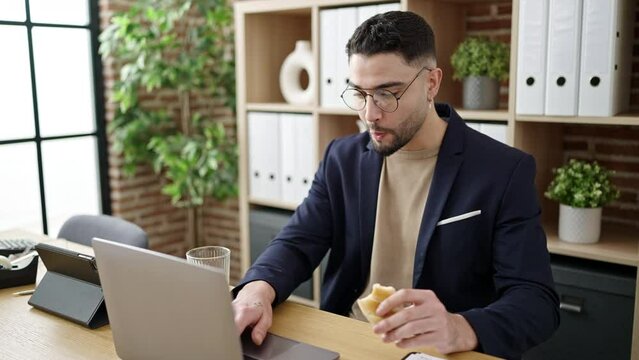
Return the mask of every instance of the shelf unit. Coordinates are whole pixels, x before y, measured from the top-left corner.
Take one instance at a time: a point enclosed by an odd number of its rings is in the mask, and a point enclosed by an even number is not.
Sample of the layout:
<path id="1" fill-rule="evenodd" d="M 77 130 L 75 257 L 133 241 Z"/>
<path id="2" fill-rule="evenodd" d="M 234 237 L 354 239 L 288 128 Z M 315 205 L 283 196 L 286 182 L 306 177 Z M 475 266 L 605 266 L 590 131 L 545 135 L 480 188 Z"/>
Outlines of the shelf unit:
<path id="1" fill-rule="evenodd" d="M 263 111 L 301 113 L 311 114 L 315 123 L 319 139 L 316 154 L 318 163 L 326 146 L 333 138 L 357 132 L 355 112 L 339 108 L 324 108 L 319 105 L 319 84 L 316 80 L 315 98 L 313 104 L 305 106 L 290 105 L 285 102 L 279 90 L 279 68 L 284 59 L 293 49 L 296 40 L 309 40 L 315 62 L 314 72 L 319 80 L 319 13 L 324 8 L 378 4 L 386 1 L 354 0 L 249 0 L 235 3 L 236 28 L 238 137 L 240 150 L 240 222 L 243 272 L 249 267 L 249 210 L 254 207 L 268 207 L 293 210 L 297 205 L 250 198 L 248 191 L 248 176 L 247 111 Z M 436 101 L 451 103 L 465 120 L 499 122 L 507 123 L 507 140 L 509 144 L 534 155 L 537 165 L 536 183 L 542 208 L 544 228 L 547 234 L 549 251 L 553 253 L 639 267 L 639 238 L 631 229 L 604 226 L 600 243 L 591 245 L 577 245 L 560 242 L 557 237 L 558 205 L 542 196 L 552 176 L 551 170 L 563 163 L 563 138 L 565 126 L 582 125 L 606 125 L 639 126 L 639 114 L 623 114 L 610 117 L 572 117 L 522 116 L 514 114 L 516 81 L 508 81 L 508 108 L 491 111 L 478 111 L 461 109 L 462 91 L 461 83 L 453 81 L 451 76 L 450 55 L 465 36 L 465 14 L 468 7 L 480 3 L 504 3 L 504 1 L 478 0 L 400 0 L 401 9 L 416 12 L 425 18 L 434 29 L 437 41 L 438 65 L 445 75 Z M 519 0 L 505 1 L 512 4 L 510 42 L 511 48 L 510 79 L 517 78 L 517 47 Z M 632 359 L 639 360 L 639 279 L 635 305 Z M 319 274 L 316 270 L 314 277 L 314 299 L 303 303 L 319 306 Z"/>

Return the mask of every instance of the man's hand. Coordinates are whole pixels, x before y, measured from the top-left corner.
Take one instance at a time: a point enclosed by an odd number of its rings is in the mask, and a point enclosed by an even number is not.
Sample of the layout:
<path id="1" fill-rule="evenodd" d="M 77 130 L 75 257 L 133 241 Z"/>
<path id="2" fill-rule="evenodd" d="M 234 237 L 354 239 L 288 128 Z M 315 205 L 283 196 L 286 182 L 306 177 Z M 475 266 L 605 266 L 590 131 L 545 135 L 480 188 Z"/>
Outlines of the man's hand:
<path id="1" fill-rule="evenodd" d="M 272 307 L 271 305 L 275 298 L 275 291 L 266 281 L 256 281 L 246 284 L 240 291 L 232 304 L 234 312 L 234 319 L 238 335 L 242 333 L 248 326 L 252 326 L 251 338 L 255 344 L 261 345 L 272 322 Z"/>
<path id="2" fill-rule="evenodd" d="M 384 342 L 395 342 L 398 347 L 403 348 L 426 347 L 433 347 L 442 354 L 476 349 L 478 341 L 475 332 L 462 315 L 448 313 L 444 306 L 432 290 L 402 289 L 393 294 L 381 303 L 377 310 L 377 315 L 384 317 L 394 309 L 398 311 L 373 326 L 373 332 L 381 335 Z M 411 305 L 405 307 L 406 303 Z"/>

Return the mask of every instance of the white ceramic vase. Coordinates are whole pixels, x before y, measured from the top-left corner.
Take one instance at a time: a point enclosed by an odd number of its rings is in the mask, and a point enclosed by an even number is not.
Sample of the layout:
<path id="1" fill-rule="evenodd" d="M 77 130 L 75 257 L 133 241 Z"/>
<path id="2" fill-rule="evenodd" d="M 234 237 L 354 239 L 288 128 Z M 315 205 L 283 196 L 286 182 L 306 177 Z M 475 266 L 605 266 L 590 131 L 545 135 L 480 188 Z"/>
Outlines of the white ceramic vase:
<path id="1" fill-rule="evenodd" d="M 575 208 L 564 204 L 560 204 L 559 223 L 559 238 L 564 241 L 574 243 L 586 244 L 598 242 L 600 237 L 601 219 L 602 208 Z"/>
<path id="2" fill-rule="evenodd" d="M 312 105 L 315 94 L 314 91 L 316 78 L 313 65 L 313 59 L 310 42 L 305 40 L 301 40 L 296 42 L 294 51 L 288 55 L 281 66 L 279 79 L 281 92 L 285 100 L 289 103 L 299 105 Z M 303 89 L 300 83 L 300 75 L 303 70 L 307 72 L 309 80 L 307 88 Z"/>

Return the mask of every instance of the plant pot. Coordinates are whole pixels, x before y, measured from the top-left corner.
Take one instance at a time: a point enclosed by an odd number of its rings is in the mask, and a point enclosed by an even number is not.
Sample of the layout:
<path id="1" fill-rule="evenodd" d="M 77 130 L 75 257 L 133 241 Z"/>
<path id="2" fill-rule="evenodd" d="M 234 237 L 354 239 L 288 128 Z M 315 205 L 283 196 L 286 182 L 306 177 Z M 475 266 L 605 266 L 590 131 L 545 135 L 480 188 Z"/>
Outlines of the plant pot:
<path id="1" fill-rule="evenodd" d="M 464 79 L 463 84 L 463 106 L 465 109 L 480 110 L 486 110 L 497 109 L 499 105 L 499 81 L 496 79 L 484 76 L 471 76 Z"/>
<path id="2" fill-rule="evenodd" d="M 296 42 L 294 51 L 288 55 L 281 66 L 279 79 L 280 89 L 285 100 L 289 103 L 299 105 L 312 105 L 315 96 L 314 91 L 315 87 L 315 77 L 312 52 L 310 42 L 305 40 L 301 40 Z M 308 75 L 309 82 L 307 88 L 303 89 L 300 83 L 300 73 L 305 70 Z"/>
<path id="3" fill-rule="evenodd" d="M 598 242 L 600 237 L 601 219 L 602 208 L 575 208 L 564 204 L 560 204 L 559 223 L 559 236 L 560 240 L 573 243 L 587 244 Z"/>

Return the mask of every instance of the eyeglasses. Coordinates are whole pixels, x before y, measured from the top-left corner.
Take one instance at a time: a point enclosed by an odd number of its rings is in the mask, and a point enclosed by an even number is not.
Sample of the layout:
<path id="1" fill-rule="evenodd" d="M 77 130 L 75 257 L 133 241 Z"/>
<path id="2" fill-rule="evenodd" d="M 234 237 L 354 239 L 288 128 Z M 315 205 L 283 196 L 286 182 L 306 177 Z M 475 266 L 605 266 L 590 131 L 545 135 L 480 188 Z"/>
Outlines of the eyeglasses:
<path id="1" fill-rule="evenodd" d="M 372 94 L 367 93 L 365 90 L 371 90 L 369 89 L 346 88 L 341 95 L 341 98 L 348 107 L 356 111 L 362 111 L 366 106 L 368 96 L 372 97 L 374 104 L 381 110 L 388 113 L 392 113 L 398 109 L 400 99 L 412 84 L 419 76 L 423 70 L 433 71 L 427 67 L 423 67 L 406 87 L 399 96 L 395 96 L 393 93 L 386 89 L 374 89 Z"/>

